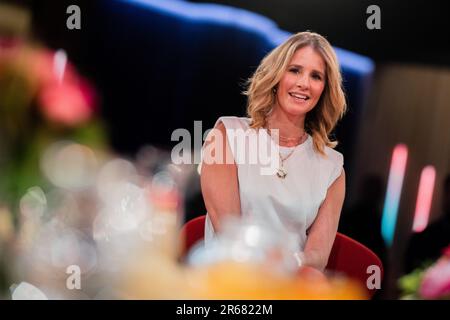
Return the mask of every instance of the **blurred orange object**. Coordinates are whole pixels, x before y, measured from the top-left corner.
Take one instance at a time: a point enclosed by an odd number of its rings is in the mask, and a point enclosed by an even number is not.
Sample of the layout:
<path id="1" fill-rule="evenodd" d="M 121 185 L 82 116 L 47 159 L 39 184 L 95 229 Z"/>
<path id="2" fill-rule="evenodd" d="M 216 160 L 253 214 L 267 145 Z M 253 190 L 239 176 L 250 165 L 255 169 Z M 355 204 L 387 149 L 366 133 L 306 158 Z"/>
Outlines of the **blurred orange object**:
<path id="1" fill-rule="evenodd" d="M 369 298 L 373 296 L 378 289 L 370 289 L 366 286 L 366 282 L 371 274 L 368 274 L 368 267 L 375 266 L 379 268 L 379 282 L 383 279 L 384 274 L 383 265 L 378 256 L 365 246 L 353 239 L 340 233 L 337 233 L 330 255 L 326 269 L 334 274 L 341 274 L 352 279 L 357 282 L 360 287 L 364 287 L 366 293 L 363 295 Z M 198 242 L 202 240 L 204 236 L 205 215 L 201 215 L 187 222 L 182 228 L 180 232 L 180 244 L 181 242 L 180 252 L 181 258 L 184 258 L 192 247 Z M 310 273 L 315 271 L 307 269 L 299 272 L 304 273 Z"/>
<path id="2" fill-rule="evenodd" d="M 364 289 L 356 282 L 344 278 L 328 279 L 324 276 L 320 276 L 316 273 L 306 269 L 301 276 L 291 276 L 275 273 L 257 264 L 247 263 L 241 263 L 233 261 L 224 261 L 219 263 L 190 270 L 187 274 L 187 278 L 192 297 L 196 299 L 245 299 L 254 300 L 281 299 L 286 300 L 309 299 L 324 299 L 328 300 L 335 299 L 366 299 L 367 295 Z"/>

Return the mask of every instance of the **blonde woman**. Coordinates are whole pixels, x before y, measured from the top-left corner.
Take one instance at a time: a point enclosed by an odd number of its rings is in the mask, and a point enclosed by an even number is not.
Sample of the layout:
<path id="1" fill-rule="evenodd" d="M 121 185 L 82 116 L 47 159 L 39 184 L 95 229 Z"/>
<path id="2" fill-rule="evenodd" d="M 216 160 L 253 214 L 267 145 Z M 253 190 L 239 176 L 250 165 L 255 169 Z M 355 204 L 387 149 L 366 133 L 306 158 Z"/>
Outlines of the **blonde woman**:
<path id="1" fill-rule="evenodd" d="M 327 40 L 317 33 L 301 32 L 292 36 L 265 57 L 249 81 L 247 90 L 248 104 L 247 108 L 248 118 L 222 117 L 216 122 L 214 134 L 210 135 L 205 145 L 225 155 L 224 159 L 231 155 L 232 161 L 202 161 L 201 186 L 208 213 L 205 228 L 205 241 L 221 230 L 221 224 L 228 215 L 252 216 L 263 219 L 279 230 L 296 236 L 297 246 L 293 253 L 298 258 L 300 266 L 324 271 L 336 234 L 345 194 L 345 174 L 343 168 L 343 155 L 333 149 L 338 142 L 330 140 L 329 135 L 346 110 L 346 106 L 339 66 L 334 50 Z M 278 160 L 277 168 L 272 175 L 263 175 L 256 164 L 236 162 L 239 152 L 248 152 L 249 148 L 236 148 L 229 136 L 231 131 L 236 129 L 266 131 L 271 143 L 276 143 Z"/>

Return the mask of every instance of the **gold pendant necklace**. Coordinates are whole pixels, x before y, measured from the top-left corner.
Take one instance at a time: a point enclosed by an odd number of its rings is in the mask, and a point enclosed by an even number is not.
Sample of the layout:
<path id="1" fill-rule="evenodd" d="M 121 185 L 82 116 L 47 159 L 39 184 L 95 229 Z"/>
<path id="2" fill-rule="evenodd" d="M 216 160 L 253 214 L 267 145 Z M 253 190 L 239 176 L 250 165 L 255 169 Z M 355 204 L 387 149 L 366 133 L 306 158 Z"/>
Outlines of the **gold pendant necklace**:
<path id="1" fill-rule="evenodd" d="M 281 166 L 282 167 L 278 168 L 277 175 L 279 178 L 284 179 L 287 175 L 287 173 L 285 169 Z"/>
<path id="2" fill-rule="evenodd" d="M 287 175 L 287 171 L 284 167 L 284 161 L 288 159 L 292 154 L 295 150 L 295 148 L 284 158 L 282 157 L 280 153 L 279 152 L 280 164 L 281 164 L 277 171 L 277 176 L 282 179 L 284 179 Z"/>
<path id="3" fill-rule="evenodd" d="M 284 161 L 285 161 L 293 154 L 296 149 L 296 147 L 294 147 L 287 156 L 283 158 L 281 155 L 281 153 L 279 151 L 278 153 L 280 160 L 280 165 L 278 169 L 276 174 L 279 178 L 284 179 L 286 178 L 288 172 L 287 171 L 284 167 Z M 304 142 L 303 140 L 306 134 L 306 132 L 305 131 L 300 140 L 300 144 Z"/>
<path id="4" fill-rule="evenodd" d="M 293 153 L 296 149 L 296 147 L 294 147 L 290 153 L 285 157 L 284 158 L 282 157 L 280 152 L 278 152 L 279 157 L 280 161 L 280 165 L 277 171 L 276 175 L 281 179 L 285 179 L 287 175 L 287 171 L 284 166 L 284 161 L 286 161 Z M 296 141 L 296 138 L 292 138 L 282 137 L 281 135 L 277 134 L 279 140 L 284 140 L 284 142 Z M 303 131 L 303 133 L 299 140 L 299 144 L 297 146 L 303 143 L 305 141 L 303 141 L 306 135 L 306 131 Z M 272 136 L 271 128 L 267 128 L 270 136 Z"/>

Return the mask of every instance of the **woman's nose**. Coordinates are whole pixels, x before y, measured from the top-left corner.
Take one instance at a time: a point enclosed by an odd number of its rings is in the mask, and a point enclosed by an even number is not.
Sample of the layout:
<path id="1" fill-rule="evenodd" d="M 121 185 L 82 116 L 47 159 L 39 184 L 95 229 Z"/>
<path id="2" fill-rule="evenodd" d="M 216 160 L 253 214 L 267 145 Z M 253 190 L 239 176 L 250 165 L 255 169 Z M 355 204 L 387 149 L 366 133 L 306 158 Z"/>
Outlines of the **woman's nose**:
<path id="1" fill-rule="evenodd" d="M 303 88 L 308 88 L 309 86 L 309 80 L 307 75 L 303 73 L 302 73 L 298 75 L 296 83 L 297 86 Z"/>

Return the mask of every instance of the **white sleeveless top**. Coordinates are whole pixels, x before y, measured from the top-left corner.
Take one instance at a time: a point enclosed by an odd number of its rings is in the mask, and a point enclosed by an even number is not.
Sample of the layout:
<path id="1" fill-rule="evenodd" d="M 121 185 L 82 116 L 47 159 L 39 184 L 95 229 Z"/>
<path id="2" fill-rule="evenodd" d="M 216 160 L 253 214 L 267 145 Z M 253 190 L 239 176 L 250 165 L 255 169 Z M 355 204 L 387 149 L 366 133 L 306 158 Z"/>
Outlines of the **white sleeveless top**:
<path id="1" fill-rule="evenodd" d="M 294 149 L 293 153 L 283 163 L 288 175 L 283 179 L 279 178 L 275 171 L 270 174 L 261 174 L 261 164 L 245 163 L 236 161 L 238 177 L 241 208 L 241 213 L 243 217 L 260 219 L 290 236 L 295 237 L 299 247 L 292 249 L 296 251 L 303 251 L 307 237 L 307 231 L 317 216 L 318 210 L 325 198 L 329 186 L 340 176 L 343 166 L 343 158 L 342 154 L 329 147 L 325 147 L 326 158 L 314 151 L 312 137 L 308 134 L 307 141 L 295 147 L 287 147 L 277 146 L 283 159 Z M 231 139 L 228 131 L 237 129 L 249 130 L 250 118 L 222 117 L 217 120 L 215 127 L 222 121 L 227 131 L 227 137 L 235 161 L 249 146 L 236 145 Z M 210 219 L 207 214 L 205 226 L 205 241 L 206 245 L 214 236 L 214 230 Z M 268 143 L 276 144 L 264 130 L 260 130 L 266 134 Z M 277 161 L 280 161 L 277 153 Z M 276 168 L 280 167 L 278 162 Z"/>

